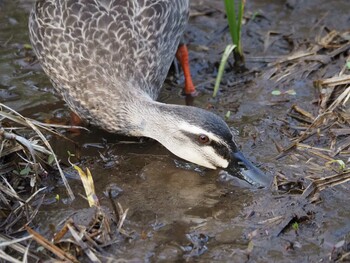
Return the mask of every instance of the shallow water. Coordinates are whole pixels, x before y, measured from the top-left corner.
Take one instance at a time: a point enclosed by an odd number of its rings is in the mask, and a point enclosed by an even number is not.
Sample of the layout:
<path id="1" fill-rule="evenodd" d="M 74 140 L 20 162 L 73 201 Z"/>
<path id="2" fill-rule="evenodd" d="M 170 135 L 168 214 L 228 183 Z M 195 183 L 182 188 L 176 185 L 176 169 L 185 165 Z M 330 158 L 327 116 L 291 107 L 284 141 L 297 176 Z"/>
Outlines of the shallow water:
<path id="1" fill-rule="evenodd" d="M 300 203 L 291 195 L 277 195 L 271 190 L 259 190 L 248 187 L 238 180 L 226 177 L 219 171 L 210 171 L 179 160 L 157 143 L 149 140 L 141 141 L 110 134 L 90 126 L 91 132 L 78 135 L 68 134 L 80 147 L 56 138 L 50 139 L 54 149 L 65 163 L 68 156 L 67 151 L 73 152 L 82 157 L 82 163 L 91 169 L 98 195 L 103 206 L 110 210 L 110 203 L 104 193 L 107 188 L 118 186 L 123 192 L 115 199 L 125 208 L 130 209 L 124 226 L 134 232 L 133 240 L 112 246 L 109 251 L 118 257 L 137 261 L 183 261 L 184 259 L 203 262 L 217 261 L 238 262 L 314 262 L 327 259 L 333 245 L 344 238 L 350 231 L 349 195 L 345 185 L 326 190 L 320 194 L 323 202 L 315 205 Z M 226 71 L 221 91 L 216 99 L 211 98 L 213 84 L 223 49 L 230 40 L 227 33 L 220 33 L 225 26 L 222 0 L 204 0 L 191 3 L 192 10 L 198 12 L 211 11 L 210 15 L 192 16 L 186 36 L 191 51 L 192 73 L 200 94 L 194 102 L 196 106 L 210 109 L 223 117 L 228 110 L 232 113 L 227 122 L 238 131 L 237 141 L 242 147 L 242 151 L 253 161 L 261 164 L 263 169 L 272 175 L 281 172 L 291 180 L 302 180 L 309 175 L 307 159 L 301 157 L 298 161 L 288 156 L 279 160 L 273 159 L 278 152 L 272 140 L 277 140 L 281 145 L 288 146 L 289 140 L 281 131 L 281 122 L 292 105 L 297 104 L 316 114 L 318 109 L 310 102 L 318 97 L 312 82 L 318 75 L 295 81 L 278 83 L 260 78 L 252 79 L 233 75 L 231 70 Z M 43 120 L 55 117 L 65 120 L 70 112 L 55 92 L 38 64 L 31 64 L 24 46 L 29 43 L 26 23 L 31 1 L 7 1 L 0 1 L 0 95 L 1 101 L 28 117 Z M 331 1 L 321 0 L 304 2 L 306 1 L 254 1 L 247 3 L 247 13 L 259 13 L 254 21 L 250 21 L 244 26 L 243 39 L 248 68 L 260 67 L 250 58 L 260 56 L 275 56 L 288 54 L 293 50 L 284 37 L 276 37 L 270 40 L 274 42 L 264 51 L 264 42 L 268 31 L 276 32 L 276 36 L 289 36 L 298 42 L 312 42 L 319 32 L 314 29 L 320 24 L 339 31 L 348 29 L 350 4 L 347 0 Z M 49 224 L 55 225 L 75 213 L 80 221 L 88 221 L 88 202 L 77 194 L 83 194 L 83 188 L 78 180 L 70 179 L 70 184 L 78 198 L 68 205 L 64 201 L 65 191 L 60 182 L 52 186 L 35 223 L 43 234 L 50 236 Z M 293 215 L 295 209 L 295 214 L 302 214 L 300 210 L 314 213 L 314 219 L 301 225 L 298 235 L 293 231 L 287 231 L 277 237 L 279 225 L 266 223 L 271 218 Z M 185 104 L 184 99 L 178 94 L 183 80 L 171 71 L 160 100 L 169 103 Z M 272 98 L 271 91 L 277 88 L 285 90 L 292 88 L 296 91 L 296 96 L 287 96 L 285 102 L 271 105 Z M 186 252 L 196 238 L 203 240 L 202 246 Z M 330 77 L 342 66 L 335 62 L 334 71 L 321 73 Z M 286 249 L 290 241 L 301 245 L 293 250 Z M 246 251 L 252 239 L 254 247 L 250 253 Z M 58 194 L 63 197 L 58 203 L 54 197 Z M 102 161 L 100 153 L 108 160 Z"/>

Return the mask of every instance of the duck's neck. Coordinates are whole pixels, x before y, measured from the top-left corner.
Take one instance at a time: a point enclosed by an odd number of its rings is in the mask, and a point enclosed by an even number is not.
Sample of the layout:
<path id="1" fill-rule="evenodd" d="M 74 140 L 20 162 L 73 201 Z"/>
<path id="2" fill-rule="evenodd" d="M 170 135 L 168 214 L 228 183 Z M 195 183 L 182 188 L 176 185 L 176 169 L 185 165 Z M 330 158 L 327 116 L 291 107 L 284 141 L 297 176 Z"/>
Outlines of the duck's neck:
<path id="1" fill-rule="evenodd" d="M 171 152 L 181 158 L 207 167 L 216 168 L 203 162 L 197 151 L 191 146 L 190 140 L 188 137 L 188 133 L 193 127 L 189 122 L 191 119 L 191 112 L 196 110 L 194 108 L 186 106 L 166 104 L 150 100 L 145 101 L 139 101 L 129 107 L 129 113 L 127 125 L 129 125 L 127 133 L 132 136 L 139 136 L 151 138 L 159 142 Z"/>
<path id="2" fill-rule="evenodd" d="M 127 105 L 125 113 L 126 113 L 125 119 L 126 129 L 122 132 L 131 136 L 146 137 L 154 139 L 161 142 L 167 139 L 168 135 L 173 134 L 177 129 L 177 124 L 180 120 L 176 113 L 178 111 L 185 106 L 165 104 L 146 98 L 148 99 L 141 100 L 131 105 Z"/>

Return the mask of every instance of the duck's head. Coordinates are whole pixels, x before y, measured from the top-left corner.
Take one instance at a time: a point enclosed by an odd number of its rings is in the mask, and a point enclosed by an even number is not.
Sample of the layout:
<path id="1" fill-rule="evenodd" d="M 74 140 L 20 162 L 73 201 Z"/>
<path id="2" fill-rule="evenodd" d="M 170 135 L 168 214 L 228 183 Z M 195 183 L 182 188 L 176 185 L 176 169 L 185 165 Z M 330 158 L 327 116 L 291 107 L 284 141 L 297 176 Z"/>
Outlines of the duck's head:
<path id="1" fill-rule="evenodd" d="M 158 141 L 174 154 L 181 158 L 193 163 L 212 169 L 222 168 L 242 177 L 251 183 L 263 186 L 269 185 L 271 181 L 269 177 L 256 167 L 239 151 L 232 132 L 226 123 L 218 116 L 208 111 L 194 107 L 163 104 L 159 103 L 156 116 L 144 123 L 153 123 L 145 129 L 149 133 L 145 135 Z"/>

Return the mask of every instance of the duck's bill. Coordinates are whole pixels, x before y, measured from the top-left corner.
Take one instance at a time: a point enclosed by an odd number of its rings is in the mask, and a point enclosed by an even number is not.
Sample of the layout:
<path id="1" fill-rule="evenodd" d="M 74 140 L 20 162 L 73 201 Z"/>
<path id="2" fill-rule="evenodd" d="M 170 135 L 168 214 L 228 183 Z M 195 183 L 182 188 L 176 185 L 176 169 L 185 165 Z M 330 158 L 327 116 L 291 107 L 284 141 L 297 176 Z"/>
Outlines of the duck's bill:
<path id="1" fill-rule="evenodd" d="M 236 176 L 240 177 L 249 183 L 256 186 L 261 187 L 268 187 L 271 185 L 272 179 L 271 177 L 264 173 L 250 162 L 241 152 L 236 152 L 232 154 L 232 161 L 228 167 L 228 171 L 235 174 Z"/>

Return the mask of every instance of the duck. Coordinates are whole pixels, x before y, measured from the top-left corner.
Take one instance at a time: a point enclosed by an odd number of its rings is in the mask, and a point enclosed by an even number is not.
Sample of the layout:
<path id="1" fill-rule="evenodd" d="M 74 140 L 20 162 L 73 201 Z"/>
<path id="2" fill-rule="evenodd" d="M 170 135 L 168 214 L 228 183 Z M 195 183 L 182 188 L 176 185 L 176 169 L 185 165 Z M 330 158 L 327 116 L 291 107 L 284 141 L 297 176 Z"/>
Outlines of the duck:
<path id="1" fill-rule="evenodd" d="M 113 133 L 136 137 L 146 137 L 157 141 L 175 155 L 184 160 L 209 169 L 230 169 L 249 182 L 263 187 L 269 185 L 271 181 L 270 177 L 250 162 L 239 149 L 233 133 L 224 120 L 214 113 L 197 107 L 162 103 L 157 101 L 158 96 L 175 56 L 181 54 L 187 59 L 186 48 L 177 51 L 189 17 L 189 0 L 60 0 L 38 0 L 31 12 L 29 20 L 29 34 L 32 47 L 44 71 L 51 80 L 54 88 L 63 98 L 70 109 L 86 122 Z M 186 92 L 194 93 L 193 85 L 189 79 Z"/>

